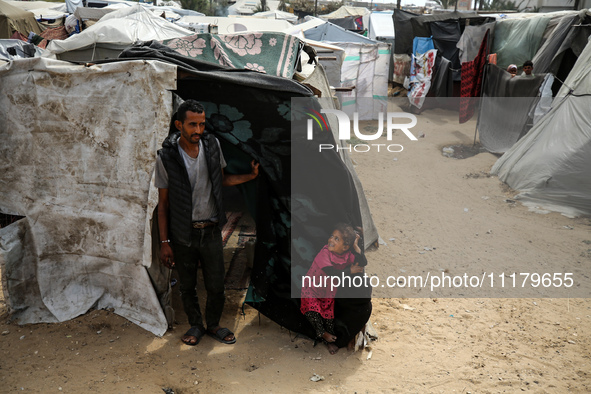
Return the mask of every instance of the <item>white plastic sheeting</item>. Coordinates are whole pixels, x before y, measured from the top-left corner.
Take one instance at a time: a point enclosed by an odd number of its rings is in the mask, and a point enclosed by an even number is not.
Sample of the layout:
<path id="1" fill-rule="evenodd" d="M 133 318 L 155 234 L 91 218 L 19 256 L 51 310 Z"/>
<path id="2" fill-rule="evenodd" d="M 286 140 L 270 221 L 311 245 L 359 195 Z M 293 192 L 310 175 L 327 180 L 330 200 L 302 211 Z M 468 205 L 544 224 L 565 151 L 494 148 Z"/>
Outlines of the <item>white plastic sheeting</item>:
<path id="1" fill-rule="evenodd" d="M 294 24 L 298 22 L 298 17 L 291 13 L 283 11 L 277 10 L 273 10 L 275 11 L 270 11 L 258 12 L 252 15 L 252 17 L 261 19 L 284 20 Z"/>
<path id="2" fill-rule="evenodd" d="M 25 217 L 19 221 L 0 229 L 0 261 L 8 306 L 19 323 L 62 322 L 73 318 L 93 308 L 113 308 L 115 312 L 157 335 L 163 335 L 167 328 L 167 322 L 147 272 L 152 258 L 150 220 L 157 198 L 152 182 L 156 152 L 167 133 L 172 110 L 172 90 L 176 88 L 176 66 L 154 61 L 126 61 L 86 67 L 44 58 L 18 59 L 0 66 L 0 148 L 2 183 L 0 190 L 0 212 Z"/>
<path id="3" fill-rule="evenodd" d="M 376 11 L 371 13 L 369 20 L 368 37 L 375 40 L 381 40 L 391 42 L 386 40 L 394 40 L 395 34 L 394 30 L 393 11 Z"/>
<path id="4" fill-rule="evenodd" d="M 358 112 L 360 120 L 370 120 L 377 119 L 377 113 L 386 112 L 388 92 L 388 73 L 391 54 L 389 44 L 382 42 L 371 44 L 335 42 L 328 43 L 342 47 L 345 51 L 345 58 L 343 62 L 341 77 L 341 86 L 355 86 L 351 92 L 338 92 L 337 96 L 341 102 L 342 110 L 353 119 L 353 113 Z"/>
<path id="5" fill-rule="evenodd" d="M 589 122 L 589 113 L 591 106 L 591 44 L 588 43 L 555 99 L 551 110 L 532 128 L 528 134 L 517 143 L 496 162 L 491 171 L 512 188 L 521 192 L 517 197 L 528 203 L 538 204 L 544 208 L 561 212 L 568 216 L 577 216 L 583 214 L 591 214 L 591 126 Z"/>
<path id="6" fill-rule="evenodd" d="M 204 16 L 200 17 L 196 16 L 183 16 L 178 22 L 187 24 L 204 23 L 215 25 L 218 25 L 218 34 L 229 34 L 241 32 L 282 32 L 294 26 L 286 20 L 265 19 L 246 17 L 214 17 Z"/>
<path id="7" fill-rule="evenodd" d="M 4 2 L 24 10 L 33 12 L 36 18 L 38 19 L 42 18 L 47 19 L 56 19 L 69 16 L 69 14 L 65 3 L 55 3 L 43 1 L 11 1 L 9 0 Z"/>
<path id="8" fill-rule="evenodd" d="M 73 35 L 64 40 L 52 40 L 46 48 L 51 52 L 57 54 L 89 48 L 101 45 L 121 50 L 137 41 L 161 40 L 192 35 L 192 31 L 185 29 L 155 15 L 141 6 L 137 5 L 111 12 L 104 16 L 95 24 L 79 34 Z"/>

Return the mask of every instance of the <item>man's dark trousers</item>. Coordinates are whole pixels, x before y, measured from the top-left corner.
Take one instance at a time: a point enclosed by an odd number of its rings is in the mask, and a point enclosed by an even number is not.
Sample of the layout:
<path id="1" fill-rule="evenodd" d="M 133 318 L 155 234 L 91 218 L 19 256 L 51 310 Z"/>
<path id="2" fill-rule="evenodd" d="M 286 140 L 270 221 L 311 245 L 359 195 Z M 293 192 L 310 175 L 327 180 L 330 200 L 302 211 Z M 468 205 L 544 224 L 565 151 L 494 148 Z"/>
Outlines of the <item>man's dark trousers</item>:
<path id="1" fill-rule="evenodd" d="M 203 320 L 196 291 L 198 262 L 201 261 L 201 265 L 207 297 L 205 312 L 205 322 L 208 328 L 212 329 L 219 325 L 225 301 L 224 286 L 225 271 L 224 264 L 221 231 L 216 224 L 202 229 L 192 229 L 190 246 L 179 245 L 178 243 L 172 243 L 175 262 L 178 272 L 183 306 L 191 327 L 196 326 L 203 330 Z"/>

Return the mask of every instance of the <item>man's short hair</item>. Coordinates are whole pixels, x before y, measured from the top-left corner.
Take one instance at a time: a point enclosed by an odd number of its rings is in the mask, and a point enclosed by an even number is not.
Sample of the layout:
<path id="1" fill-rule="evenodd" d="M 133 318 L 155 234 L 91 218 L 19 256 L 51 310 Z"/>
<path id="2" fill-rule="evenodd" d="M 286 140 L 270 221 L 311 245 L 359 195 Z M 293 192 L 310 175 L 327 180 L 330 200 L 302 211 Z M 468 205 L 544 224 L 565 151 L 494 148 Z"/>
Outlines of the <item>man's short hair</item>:
<path id="1" fill-rule="evenodd" d="M 200 114 L 204 112 L 204 108 L 197 100 L 190 99 L 183 102 L 179 107 L 177 111 L 177 120 L 179 120 L 182 124 L 186 118 L 186 114 L 188 111 Z"/>
<path id="2" fill-rule="evenodd" d="M 533 62 L 530 60 L 526 60 L 528 61 L 525 61 L 522 67 L 523 68 L 527 66 L 531 66 L 533 69 Z"/>

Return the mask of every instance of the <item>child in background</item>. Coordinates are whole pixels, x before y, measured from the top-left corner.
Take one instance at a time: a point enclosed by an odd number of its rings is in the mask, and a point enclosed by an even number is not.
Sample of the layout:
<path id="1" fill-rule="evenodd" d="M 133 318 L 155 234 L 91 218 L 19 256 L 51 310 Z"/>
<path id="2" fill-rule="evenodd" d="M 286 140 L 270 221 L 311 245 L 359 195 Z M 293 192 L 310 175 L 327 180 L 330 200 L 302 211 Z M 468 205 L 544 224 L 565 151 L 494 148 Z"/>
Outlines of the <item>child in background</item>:
<path id="1" fill-rule="evenodd" d="M 510 64 L 507 69 L 507 70 L 511 75 L 512 78 L 516 76 L 518 69 L 516 65 L 514 64 Z"/>
<path id="2" fill-rule="evenodd" d="M 524 63 L 522 68 L 523 70 L 523 72 L 521 76 L 523 78 L 534 78 L 533 69 L 533 62 L 529 60 L 525 62 Z"/>
<path id="3" fill-rule="evenodd" d="M 306 276 L 311 279 L 308 283 L 304 281 L 301 293 L 301 311 L 316 330 L 316 338 L 322 340 L 326 343 L 331 354 L 335 354 L 339 349 L 334 343 L 336 339 L 334 327 L 334 300 L 337 290 L 331 286 L 330 276 L 337 276 L 363 273 L 363 268 L 367 263 L 358 244 L 360 237 L 349 224 L 339 223 L 330 236 L 328 242 L 316 256 Z M 326 286 L 319 286 L 326 282 Z M 353 246 L 353 252 L 349 249 Z"/>

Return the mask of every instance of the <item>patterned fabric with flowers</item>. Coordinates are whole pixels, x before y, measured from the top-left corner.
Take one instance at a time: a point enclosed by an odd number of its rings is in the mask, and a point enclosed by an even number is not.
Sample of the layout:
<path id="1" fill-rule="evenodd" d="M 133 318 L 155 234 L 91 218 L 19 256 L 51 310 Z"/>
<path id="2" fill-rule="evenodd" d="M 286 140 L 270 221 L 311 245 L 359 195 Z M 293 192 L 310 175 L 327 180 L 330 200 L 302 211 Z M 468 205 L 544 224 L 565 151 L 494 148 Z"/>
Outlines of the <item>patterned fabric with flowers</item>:
<path id="1" fill-rule="evenodd" d="M 189 37 L 185 37 L 168 40 L 168 42 L 166 45 L 173 49 L 182 55 L 192 57 L 196 57 L 203 54 L 203 50 L 206 46 L 206 43 L 204 39 L 197 36 L 191 36 Z"/>
<path id="2" fill-rule="evenodd" d="M 294 72 L 300 44 L 300 40 L 296 37 L 283 33 L 264 32 L 260 33 L 239 33 L 223 35 L 214 35 L 205 33 L 162 41 L 164 45 L 168 46 L 180 54 L 200 60 L 214 63 L 233 68 L 254 70 L 259 72 L 292 79 Z"/>

